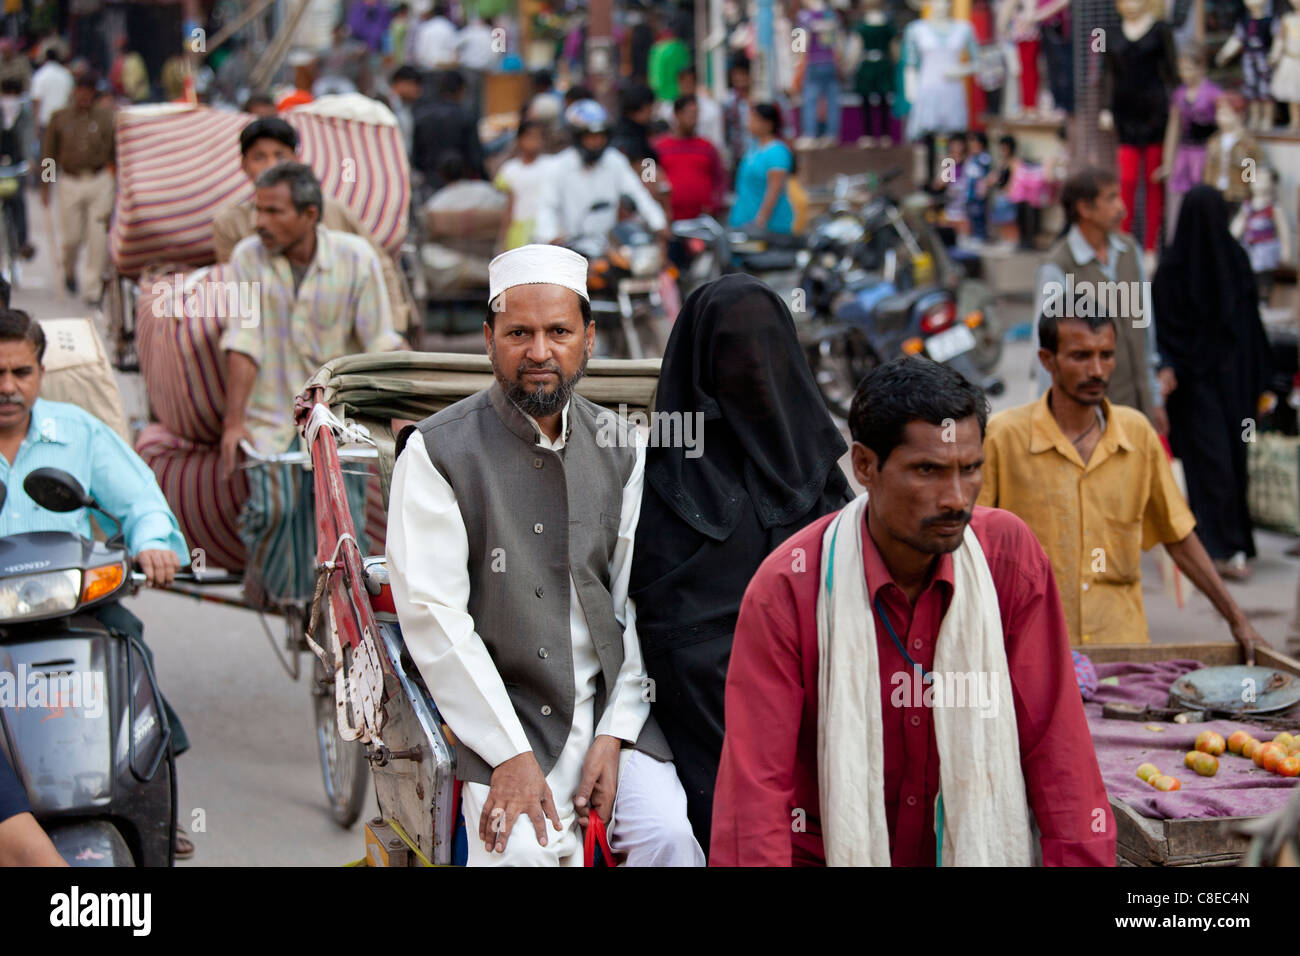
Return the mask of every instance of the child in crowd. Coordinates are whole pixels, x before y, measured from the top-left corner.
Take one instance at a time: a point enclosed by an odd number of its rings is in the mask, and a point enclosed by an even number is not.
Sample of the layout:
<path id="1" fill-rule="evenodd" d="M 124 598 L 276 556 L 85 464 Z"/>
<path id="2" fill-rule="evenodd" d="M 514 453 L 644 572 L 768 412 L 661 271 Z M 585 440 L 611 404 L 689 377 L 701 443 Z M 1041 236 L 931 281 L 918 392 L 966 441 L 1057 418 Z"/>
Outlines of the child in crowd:
<path id="1" fill-rule="evenodd" d="M 516 154 L 503 163 L 494 182 L 495 187 L 508 194 L 509 199 L 506 214 L 503 218 L 503 230 L 498 244 L 501 251 L 513 249 L 531 242 L 538 199 L 547 176 L 550 157 L 541 155 L 544 145 L 545 123 L 534 119 L 525 119 L 519 126 L 516 138 Z"/>
<path id="2" fill-rule="evenodd" d="M 968 157 L 963 166 L 966 208 L 970 236 L 981 242 L 988 240 L 987 198 L 992 164 L 987 133 L 980 131 L 968 133 L 967 140 Z"/>
<path id="3" fill-rule="evenodd" d="M 964 235 L 969 231 L 967 207 L 967 188 L 965 178 L 965 166 L 968 156 L 966 134 L 955 134 L 948 139 L 946 155 L 939 164 L 938 173 L 928 190 L 937 200 L 941 206 L 943 224 L 957 234 Z"/>

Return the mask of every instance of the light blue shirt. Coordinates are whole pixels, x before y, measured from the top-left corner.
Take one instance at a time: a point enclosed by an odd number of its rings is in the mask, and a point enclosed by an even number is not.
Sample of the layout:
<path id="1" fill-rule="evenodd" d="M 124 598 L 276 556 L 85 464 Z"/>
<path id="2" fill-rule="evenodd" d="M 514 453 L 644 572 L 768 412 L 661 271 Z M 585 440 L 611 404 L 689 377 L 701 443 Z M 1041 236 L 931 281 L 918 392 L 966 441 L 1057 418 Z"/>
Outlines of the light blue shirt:
<path id="1" fill-rule="evenodd" d="M 134 555 L 146 550 L 173 550 L 184 565 L 190 564 L 187 544 L 150 468 L 110 427 L 75 405 L 38 398 L 33 405 L 29 430 L 11 464 L 0 454 L 0 479 L 8 488 L 0 516 L 0 536 L 39 531 L 67 531 L 93 538 L 90 512 L 84 508 L 64 514 L 46 510 L 30 499 L 21 485 L 29 473 L 43 467 L 58 468 L 73 476 L 104 510 L 121 522 L 129 552 Z"/>

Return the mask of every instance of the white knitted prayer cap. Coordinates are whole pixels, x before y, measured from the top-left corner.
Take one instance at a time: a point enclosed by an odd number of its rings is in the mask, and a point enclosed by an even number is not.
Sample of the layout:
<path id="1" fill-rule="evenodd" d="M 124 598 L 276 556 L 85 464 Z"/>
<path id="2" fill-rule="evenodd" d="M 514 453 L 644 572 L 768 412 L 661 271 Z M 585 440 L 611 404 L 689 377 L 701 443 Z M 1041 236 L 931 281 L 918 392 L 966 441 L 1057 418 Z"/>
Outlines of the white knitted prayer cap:
<path id="1" fill-rule="evenodd" d="M 571 289 L 585 300 L 590 301 L 586 285 L 588 262 L 582 255 L 558 245 L 530 244 L 500 254 L 489 262 L 489 301 L 493 303 L 502 292 L 512 287 L 528 284 L 555 284 Z"/>

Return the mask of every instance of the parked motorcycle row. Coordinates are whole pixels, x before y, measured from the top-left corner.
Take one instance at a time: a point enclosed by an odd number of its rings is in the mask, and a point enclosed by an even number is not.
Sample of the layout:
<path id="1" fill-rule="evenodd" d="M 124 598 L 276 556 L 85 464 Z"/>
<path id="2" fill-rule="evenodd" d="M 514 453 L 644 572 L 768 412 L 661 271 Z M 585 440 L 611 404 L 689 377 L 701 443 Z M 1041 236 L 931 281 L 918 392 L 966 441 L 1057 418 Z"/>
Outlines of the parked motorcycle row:
<path id="1" fill-rule="evenodd" d="M 597 331 L 597 355 L 635 359 L 662 355 L 676 304 L 701 285 L 731 271 L 753 274 L 777 291 L 790 307 L 821 393 L 831 413 L 846 419 L 855 386 L 872 368 L 901 354 L 921 354 L 950 365 L 991 394 L 1001 393 L 1004 384 L 993 374 L 1001 355 L 1001 333 L 988 288 L 950 254 L 927 218 L 928 205 L 903 207 L 883 188 L 899 174 L 897 169 L 884 175 L 838 176 L 830 189 L 829 206 L 804 235 L 752 234 L 729 229 L 710 216 L 672 222 L 668 255 L 628 201 L 621 202 L 616 225 L 608 234 L 583 235 L 568 244 L 592 263 L 588 284 Z M 606 219 L 608 203 L 595 203 L 588 215 Z"/>

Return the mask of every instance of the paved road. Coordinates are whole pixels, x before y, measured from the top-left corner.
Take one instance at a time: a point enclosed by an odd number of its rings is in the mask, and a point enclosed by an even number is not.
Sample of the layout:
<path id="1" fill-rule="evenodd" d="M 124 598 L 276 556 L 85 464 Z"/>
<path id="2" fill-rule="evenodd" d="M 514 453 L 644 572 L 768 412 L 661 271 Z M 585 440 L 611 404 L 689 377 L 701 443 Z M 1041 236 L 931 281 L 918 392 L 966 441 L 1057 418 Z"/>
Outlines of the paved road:
<path id="1" fill-rule="evenodd" d="M 277 663 L 254 613 L 207 604 L 171 594 L 147 593 L 131 604 L 146 623 L 146 636 L 155 651 L 161 685 L 186 723 L 194 748 L 179 762 L 181 817 L 191 823 L 202 817 L 203 831 L 194 834 L 199 853 L 189 865 L 335 865 L 362 856 L 359 828 L 348 834 L 334 825 L 326 812 L 316 756 L 309 696 L 305 678 L 292 683 Z M 1296 594 L 1297 562 L 1281 555 L 1290 540 L 1263 532 L 1257 536 L 1261 553 L 1252 582 L 1231 588 L 1265 637 L 1280 646 L 1285 636 Z M 1143 563 L 1148 614 L 1154 641 L 1225 640 L 1228 633 L 1206 600 L 1185 584 L 1186 606 L 1182 611 L 1160 582 L 1157 563 L 1149 554 Z M 43 255 L 28 270 L 24 285 L 14 296 L 14 304 L 43 317 L 85 314 L 85 309 L 54 287 Z M 1001 371 L 1008 383 L 1008 392 L 994 403 L 999 409 L 1031 399 L 1028 344 L 1008 344 Z M 137 376 L 120 376 L 130 416 L 144 416 L 143 392 Z M 35 243 L 42 246 L 39 209 L 34 209 Z"/>

